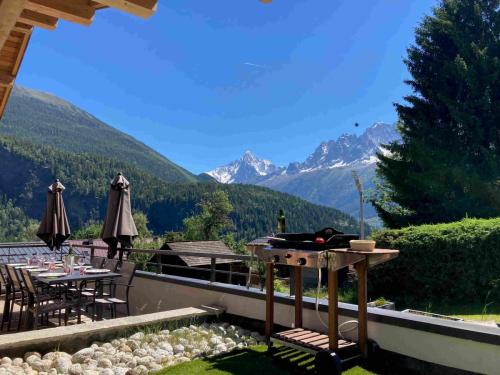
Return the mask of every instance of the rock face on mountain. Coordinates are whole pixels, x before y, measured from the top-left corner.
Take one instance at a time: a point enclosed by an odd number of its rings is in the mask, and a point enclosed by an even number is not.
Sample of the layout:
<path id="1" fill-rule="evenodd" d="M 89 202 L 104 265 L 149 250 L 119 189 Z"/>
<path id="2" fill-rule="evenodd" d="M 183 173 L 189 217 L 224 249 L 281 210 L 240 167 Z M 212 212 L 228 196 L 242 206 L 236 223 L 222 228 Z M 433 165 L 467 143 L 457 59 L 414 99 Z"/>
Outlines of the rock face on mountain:
<path id="1" fill-rule="evenodd" d="M 322 204 L 335 207 L 353 215 L 358 215 L 359 207 L 351 171 L 358 171 L 366 190 L 373 188 L 372 180 L 375 174 L 376 153 L 384 150 L 381 145 L 400 139 L 395 125 L 379 122 L 366 129 L 361 135 L 343 134 L 338 139 L 321 143 L 309 157 L 303 162 L 292 162 L 286 167 L 274 166 L 270 161 L 259 159 L 248 151 L 239 159 L 225 166 L 217 168 L 206 173 L 219 182 L 228 183 L 256 184 L 295 195 L 315 203 Z M 375 212 L 371 206 L 367 204 L 366 208 L 367 218 L 375 217 Z"/>
<path id="2" fill-rule="evenodd" d="M 223 183 L 239 183 L 254 184 L 265 179 L 270 176 L 278 174 L 282 172 L 284 168 L 276 166 L 267 160 L 258 158 L 249 151 L 246 151 L 240 159 L 232 162 L 225 166 L 220 167 L 206 173 L 211 176 L 217 181 Z"/>

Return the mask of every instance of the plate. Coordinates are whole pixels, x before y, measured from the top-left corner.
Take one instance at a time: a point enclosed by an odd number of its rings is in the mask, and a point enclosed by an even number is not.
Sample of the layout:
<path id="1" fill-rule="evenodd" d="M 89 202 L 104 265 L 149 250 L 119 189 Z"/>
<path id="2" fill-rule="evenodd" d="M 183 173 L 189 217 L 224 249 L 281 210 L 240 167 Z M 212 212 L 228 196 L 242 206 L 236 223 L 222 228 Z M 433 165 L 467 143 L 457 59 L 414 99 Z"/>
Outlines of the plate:
<path id="1" fill-rule="evenodd" d="M 34 272 L 45 272 L 49 270 L 46 268 L 32 268 L 34 269 L 29 269 L 29 271 L 33 273 Z"/>
<path id="2" fill-rule="evenodd" d="M 86 272 L 88 274 L 95 274 L 108 273 L 112 271 L 108 269 L 101 269 L 89 268 L 91 269 L 87 269 Z"/>
<path id="3" fill-rule="evenodd" d="M 89 265 L 77 266 L 79 265 L 77 265 L 73 267 L 75 268 L 73 269 L 78 270 L 82 267 L 86 269 L 89 269 L 93 267 Z"/>
<path id="4" fill-rule="evenodd" d="M 38 277 L 48 277 L 46 278 L 55 277 L 62 277 L 66 276 L 66 273 L 56 272 L 44 272 L 46 273 L 42 273 L 38 274 Z"/>

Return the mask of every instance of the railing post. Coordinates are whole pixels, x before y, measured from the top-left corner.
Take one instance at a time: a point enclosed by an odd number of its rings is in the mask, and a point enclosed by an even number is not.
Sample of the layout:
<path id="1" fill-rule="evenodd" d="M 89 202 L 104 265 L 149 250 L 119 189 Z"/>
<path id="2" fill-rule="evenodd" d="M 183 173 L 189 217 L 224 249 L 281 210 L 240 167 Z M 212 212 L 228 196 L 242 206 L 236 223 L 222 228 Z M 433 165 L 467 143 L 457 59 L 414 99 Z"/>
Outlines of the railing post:
<path id="1" fill-rule="evenodd" d="M 162 269 L 161 254 L 157 254 L 156 257 L 157 255 L 157 273 L 160 274 L 162 273 Z"/>
<path id="2" fill-rule="evenodd" d="M 216 258 L 212 257 L 211 258 L 211 269 L 210 278 L 210 282 L 215 282 L 216 280 Z"/>
<path id="3" fill-rule="evenodd" d="M 94 258 L 95 253 L 95 249 L 94 246 L 91 246 L 90 251 L 90 257 L 91 259 Z"/>
<path id="4" fill-rule="evenodd" d="M 232 284 L 232 263 L 229 263 L 229 269 L 228 280 L 228 284 Z"/>

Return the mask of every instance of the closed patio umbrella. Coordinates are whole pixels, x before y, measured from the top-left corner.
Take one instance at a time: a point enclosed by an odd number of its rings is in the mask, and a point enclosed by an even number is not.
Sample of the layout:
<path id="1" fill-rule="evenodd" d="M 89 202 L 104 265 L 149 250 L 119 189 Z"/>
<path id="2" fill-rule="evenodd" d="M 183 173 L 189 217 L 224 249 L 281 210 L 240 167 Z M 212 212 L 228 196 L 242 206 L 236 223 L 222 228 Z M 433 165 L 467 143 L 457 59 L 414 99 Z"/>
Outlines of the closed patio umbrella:
<path id="1" fill-rule="evenodd" d="M 130 189 L 128 180 L 119 172 L 111 183 L 109 193 L 107 210 L 101 234 L 103 241 L 107 243 L 109 247 L 108 254 L 108 258 L 114 258 L 118 249 L 118 243 L 120 243 L 122 249 L 132 247 L 133 240 L 138 234 L 134 221 L 131 210 Z M 120 250 L 120 261 L 123 255 L 123 250 Z"/>
<path id="2" fill-rule="evenodd" d="M 62 193 L 65 189 L 65 188 L 57 178 L 53 184 L 49 186 L 47 194 L 47 202 L 46 209 L 37 232 L 37 236 L 45 242 L 52 251 L 55 248 L 59 250 L 62 244 L 70 235 L 70 228 L 65 209 Z"/>

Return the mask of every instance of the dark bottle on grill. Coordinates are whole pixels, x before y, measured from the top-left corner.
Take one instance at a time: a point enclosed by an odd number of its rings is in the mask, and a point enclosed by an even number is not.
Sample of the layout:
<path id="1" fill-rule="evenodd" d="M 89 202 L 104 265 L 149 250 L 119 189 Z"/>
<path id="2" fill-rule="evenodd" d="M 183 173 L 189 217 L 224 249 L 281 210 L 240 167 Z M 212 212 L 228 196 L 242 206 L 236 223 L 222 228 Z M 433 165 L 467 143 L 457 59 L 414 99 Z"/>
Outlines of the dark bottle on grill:
<path id="1" fill-rule="evenodd" d="M 286 220 L 285 216 L 284 211 L 283 209 L 280 209 L 278 217 L 278 227 L 277 229 L 278 233 L 286 233 Z"/>

